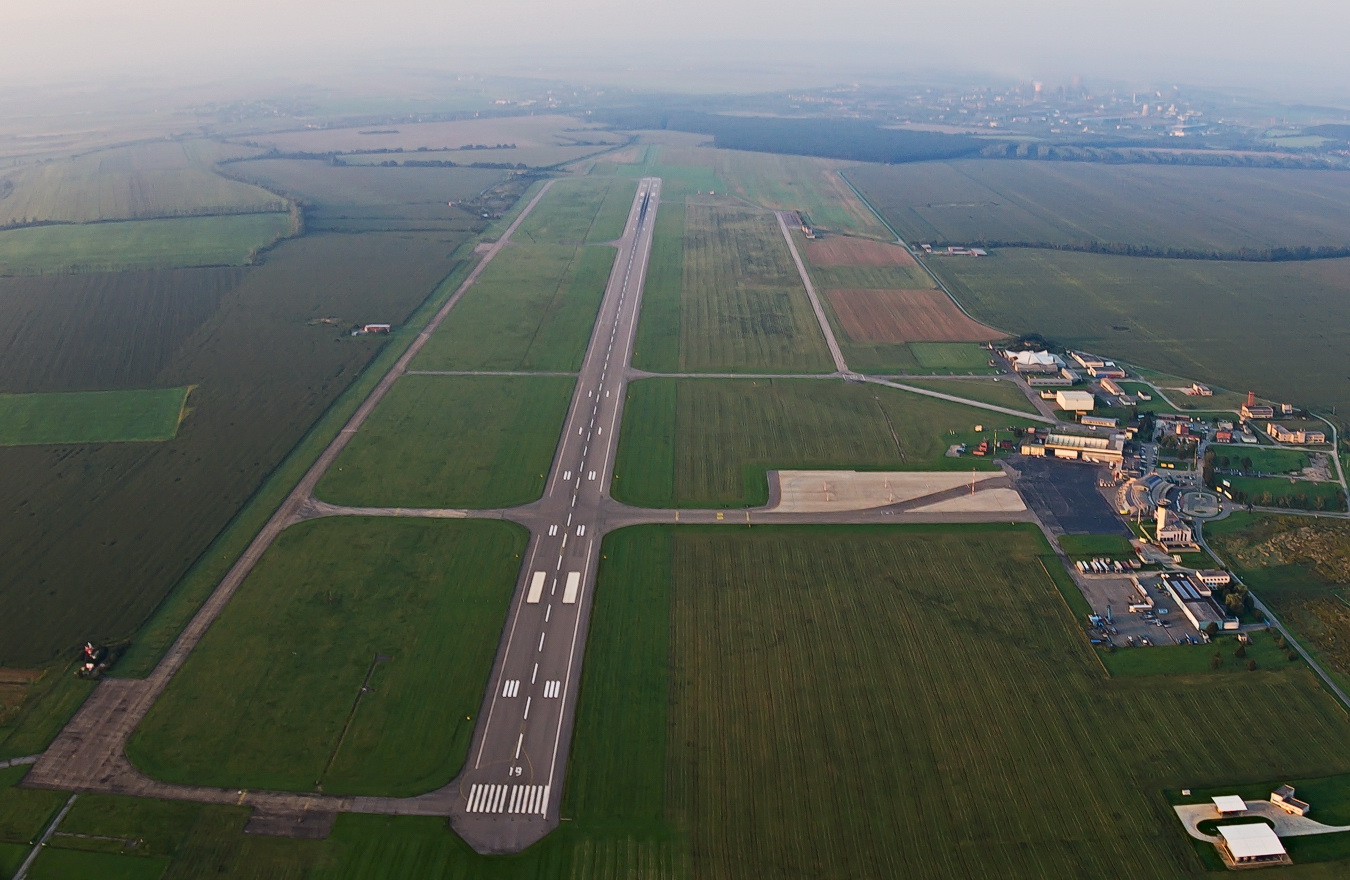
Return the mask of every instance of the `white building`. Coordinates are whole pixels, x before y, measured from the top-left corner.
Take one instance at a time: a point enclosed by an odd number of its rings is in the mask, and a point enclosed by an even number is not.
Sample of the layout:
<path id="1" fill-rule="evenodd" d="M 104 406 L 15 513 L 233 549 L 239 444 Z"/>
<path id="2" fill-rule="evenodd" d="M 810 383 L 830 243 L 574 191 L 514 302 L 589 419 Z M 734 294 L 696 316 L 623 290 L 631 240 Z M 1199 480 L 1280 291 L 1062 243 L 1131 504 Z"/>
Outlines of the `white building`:
<path id="1" fill-rule="evenodd" d="M 1061 390 L 1056 393 L 1056 402 L 1058 407 L 1063 410 L 1077 412 L 1091 412 L 1095 405 L 1094 395 L 1090 392 L 1078 390 Z"/>

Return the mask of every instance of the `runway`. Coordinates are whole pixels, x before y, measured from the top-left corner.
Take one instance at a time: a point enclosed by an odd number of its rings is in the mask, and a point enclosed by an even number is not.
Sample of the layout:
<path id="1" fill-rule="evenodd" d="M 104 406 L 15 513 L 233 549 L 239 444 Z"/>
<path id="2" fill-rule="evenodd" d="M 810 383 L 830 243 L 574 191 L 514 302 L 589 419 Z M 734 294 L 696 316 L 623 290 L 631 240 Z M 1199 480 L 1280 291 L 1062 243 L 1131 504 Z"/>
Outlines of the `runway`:
<path id="1" fill-rule="evenodd" d="M 557 823 L 576 705 L 576 698 L 603 527 L 599 520 L 607 499 L 638 313 L 660 194 L 659 178 L 640 180 L 582 367 L 542 499 L 512 517 L 530 527 L 532 534 L 464 771 L 455 783 L 461 795 L 451 812 L 451 825 L 476 850 L 486 853 L 516 852 L 548 833 Z"/>

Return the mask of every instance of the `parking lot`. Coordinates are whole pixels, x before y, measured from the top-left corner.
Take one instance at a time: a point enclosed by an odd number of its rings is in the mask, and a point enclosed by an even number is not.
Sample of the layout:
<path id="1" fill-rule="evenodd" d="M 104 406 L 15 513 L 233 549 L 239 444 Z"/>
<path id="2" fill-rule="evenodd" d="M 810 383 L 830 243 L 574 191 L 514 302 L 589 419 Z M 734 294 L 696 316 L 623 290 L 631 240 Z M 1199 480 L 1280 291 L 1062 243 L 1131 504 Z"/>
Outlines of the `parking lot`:
<path id="1" fill-rule="evenodd" d="M 1085 597 L 1097 615 L 1105 617 L 1109 606 L 1114 633 L 1107 633 L 1117 646 L 1124 647 L 1134 644 L 1168 645 L 1185 641 L 1187 637 L 1199 639 L 1199 634 L 1179 610 L 1170 606 L 1175 605 L 1166 593 L 1159 592 L 1160 581 L 1155 573 L 1136 576 L 1155 602 L 1155 609 L 1165 609 L 1169 613 L 1130 613 L 1127 607 L 1143 601 L 1130 576 L 1098 575 L 1085 575 L 1075 572 L 1074 577 Z M 1101 637 L 1101 633 L 1093 633 L 1094 637 Z"/>

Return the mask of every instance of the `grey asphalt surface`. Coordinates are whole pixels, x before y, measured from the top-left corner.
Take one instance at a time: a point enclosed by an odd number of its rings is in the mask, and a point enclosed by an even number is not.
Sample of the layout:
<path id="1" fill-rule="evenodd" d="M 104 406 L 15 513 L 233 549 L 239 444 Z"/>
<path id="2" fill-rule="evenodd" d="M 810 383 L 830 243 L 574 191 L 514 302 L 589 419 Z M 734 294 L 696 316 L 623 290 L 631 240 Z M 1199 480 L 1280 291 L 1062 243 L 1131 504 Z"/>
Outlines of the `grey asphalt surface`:
<path id="1" fill-rule="evenodd" d="M 1008 463 L 1017 473 L 1016 487 L 1029 507 L 1033 509 L 1040 520 L 1055 534 L 1114 534 L 1128 537 L 1132 534 L 1111 508 L 1096 486 L 1103 468 L 1082 463 L 1030 457 L 1018 457 Z"/>

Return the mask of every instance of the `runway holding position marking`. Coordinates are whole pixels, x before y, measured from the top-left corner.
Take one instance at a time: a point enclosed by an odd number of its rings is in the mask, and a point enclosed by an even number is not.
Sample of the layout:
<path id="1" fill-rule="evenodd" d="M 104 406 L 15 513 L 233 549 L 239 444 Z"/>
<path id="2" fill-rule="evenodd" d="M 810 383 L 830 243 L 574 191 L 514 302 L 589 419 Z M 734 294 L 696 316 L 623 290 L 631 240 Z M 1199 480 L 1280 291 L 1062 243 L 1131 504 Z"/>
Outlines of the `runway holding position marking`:
<path id="1" fill-rule="evenodd" d="M 465 768 L 455 783 L 460 796 L 451 812 L 451 825 L 477 852 L 516 853 L 556 828 L 574 717 L 576 698 L 599 551 L 595 537 L 607 499 L 626 381 L 623 372 L 630 361 L 643 282 L 646 274 L 661 183 L 656 177 L 640 180 L 577 384 L 543 497 L 521 521 L 531 527 L 532 535 Z"/>

